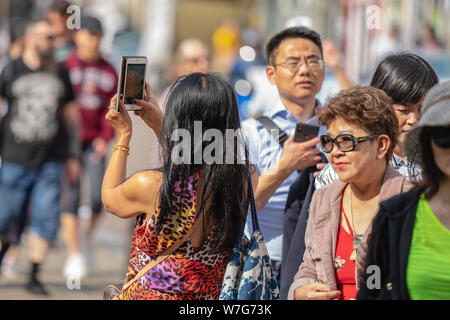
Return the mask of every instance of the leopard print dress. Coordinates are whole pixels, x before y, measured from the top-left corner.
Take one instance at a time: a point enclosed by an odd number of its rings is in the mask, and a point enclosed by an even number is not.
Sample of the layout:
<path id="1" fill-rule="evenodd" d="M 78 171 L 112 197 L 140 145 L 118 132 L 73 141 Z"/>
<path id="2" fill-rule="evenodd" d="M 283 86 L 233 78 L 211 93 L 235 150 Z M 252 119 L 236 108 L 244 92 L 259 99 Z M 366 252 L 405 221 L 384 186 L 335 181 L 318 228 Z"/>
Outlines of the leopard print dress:
<path id="1" fill-rule="evenodd" d="M 184 243 L 172 254 L 132 284 L 124 293 L 124 299 L 129 300 L 141 299 L 150 300 L 161 300 L 218 299 L 226 267 L 232 250 L 227 250 L 217 253 L 211 249 L 212 240 L 215 239 L 218 228 L 215 224 L 210 230 L 201 248 L 194 248 L 189 239 Z M 180 180 L 175 184 L 173 209 L 166 221 L 162 230 L 158 233 L 156 228 L 157 214 L 146 220 L 146 214 L 138 216 L 131 245 L 131 251 L 126 282 L 132 279 L 145 265 L 154 260 L 163 252 L 186 234 L 194 225 L 196 214 L 195 210 L 197 196 L 196 189 L 200 174 L 196 173 L 189 178 L 187 188 L 182 188 Z"/>

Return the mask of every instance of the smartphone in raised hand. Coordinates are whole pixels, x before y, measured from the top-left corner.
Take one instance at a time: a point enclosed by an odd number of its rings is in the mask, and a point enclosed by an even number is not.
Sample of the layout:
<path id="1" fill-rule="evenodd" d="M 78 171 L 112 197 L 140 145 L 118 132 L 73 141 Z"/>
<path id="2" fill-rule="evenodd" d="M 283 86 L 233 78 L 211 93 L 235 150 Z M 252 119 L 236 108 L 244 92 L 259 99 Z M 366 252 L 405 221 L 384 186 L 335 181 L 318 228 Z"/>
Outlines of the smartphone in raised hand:
<path id="1" fill-rule="evenodd" d="M 133 100 L 136 99 L 140 100 L 144 99 L 145 85 L 145 79 L 147 63 L 147 58 L 142 56 L 122 56 L 121 63 L 121 68 L 118 87 L 119 96 L 123 97 L 124 104 L 127 111 L 134 111 L 139 110 L 142 108 L 133 104 Z M 116 105 L 116 110 L 118 110 L 118 102 Z"/>

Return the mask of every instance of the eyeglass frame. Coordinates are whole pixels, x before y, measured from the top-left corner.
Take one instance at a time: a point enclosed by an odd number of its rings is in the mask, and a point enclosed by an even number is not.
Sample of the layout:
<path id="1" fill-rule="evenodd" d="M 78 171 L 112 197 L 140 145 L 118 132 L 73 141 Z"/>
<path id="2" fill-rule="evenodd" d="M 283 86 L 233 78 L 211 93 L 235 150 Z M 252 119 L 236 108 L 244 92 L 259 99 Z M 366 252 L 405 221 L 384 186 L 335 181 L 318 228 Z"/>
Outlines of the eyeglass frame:
<path id="1" fill-rule="evenodd" d="M 355 150 L 356 146 L 362 142 L 372 140 L 382 135 L 380 134 L 373 135 L 361 137 L 356 137 L 351 134 L 345 133 L 337 135 L 334 139 L 329 135 L 322 135 L 318 138 L 320 138 L 320 142 L 322 149 L 325 153 L 331 153 L 333 150 L 335 144 L 339 151 L 344 152 L 351 152 Z M 343 136 L 350 136 L 352 139 L 353 144 L 352 145 L 352 149 L 348 150 L 342 150 L 338 143 L 337 144 L 337 139 Z M 331 144 L 331 149 L 328 151 L 326 151 L 322 142 L 322 137 L 326 137 L 330 138 L 332 145 Z"/>
<path id="2" fill-rule="evenodd" d="M 280 66 L 285 67 L 293 74 L 297 73 L 303 65 L 303 57 L 300 57 L 295 68 L 295 70 L 291 70 L 287 61 L 281 63 L 275 64 L 274 62 L 273 66 L 275 67 Z M 307 69 L 311 71 L 312 70 L 310 65 L 308 61 L 308 58 L 317 58 L 319 65 L 319 69 L 323 71 L 324 65 L 324 59 L 317 56 L 315 55 L 311 55 L 313 56 L 304 57 L 305 62 Z M 288 58 L 287 60 L 292 59 L 290 60 L 295 60 L 292 58 Z"/>

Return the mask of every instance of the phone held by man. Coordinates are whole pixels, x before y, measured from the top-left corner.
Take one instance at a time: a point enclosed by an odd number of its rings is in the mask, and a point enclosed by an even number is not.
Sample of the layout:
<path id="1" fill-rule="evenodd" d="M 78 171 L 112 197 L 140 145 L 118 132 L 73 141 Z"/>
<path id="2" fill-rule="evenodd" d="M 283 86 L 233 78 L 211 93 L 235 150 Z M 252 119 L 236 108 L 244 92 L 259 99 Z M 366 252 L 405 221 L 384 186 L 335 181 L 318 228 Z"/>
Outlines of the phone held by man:
<path id="1" fill-rule="evenodd" d="M 318 136 L 319 131 L 320 127 L 315 125 L 303 123 L 299 123 L 296 125 L 294 137 L 294 142 L 304 142 L 312 139 Z"/>

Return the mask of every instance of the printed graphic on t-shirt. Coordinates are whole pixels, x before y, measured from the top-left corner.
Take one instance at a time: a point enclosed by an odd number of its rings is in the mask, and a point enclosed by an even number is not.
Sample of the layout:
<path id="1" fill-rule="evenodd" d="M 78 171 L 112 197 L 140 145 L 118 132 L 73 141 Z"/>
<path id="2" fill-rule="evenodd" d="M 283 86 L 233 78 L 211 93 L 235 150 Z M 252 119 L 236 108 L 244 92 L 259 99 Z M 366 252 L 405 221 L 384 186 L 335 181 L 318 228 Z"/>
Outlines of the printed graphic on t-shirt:
<path id="1" fill-rule="evenodd" d="M 58 98 L 63 95 L 64 88 L 60 81 L 54 76 L 47 73 L 39 72 L 22 75 L 13 82 L 11 87 L 13 96 L 15 97 L 13 112 L 10 124 L 10 129 L 17 143 L 33 143 L 50 141 L 58 133 L 58 114 L 57 114 L 59 103 Z"/>
<path id="2" fill-rule="evenodd" d="M 98 90 L 105 92 L 111 92 L 115 86 L 115 77 L 109 72 L 104 71 L 96 67 L 87 67 L 84 69 L 76 67 L 69 70 L 70 79 L 73 86 L 81 86 L 80 90 L 76 97 L 77 102 L 80 108 L 94 110 L 105 107 L 103 99 L 103 96 L 99 95 Z"/>

